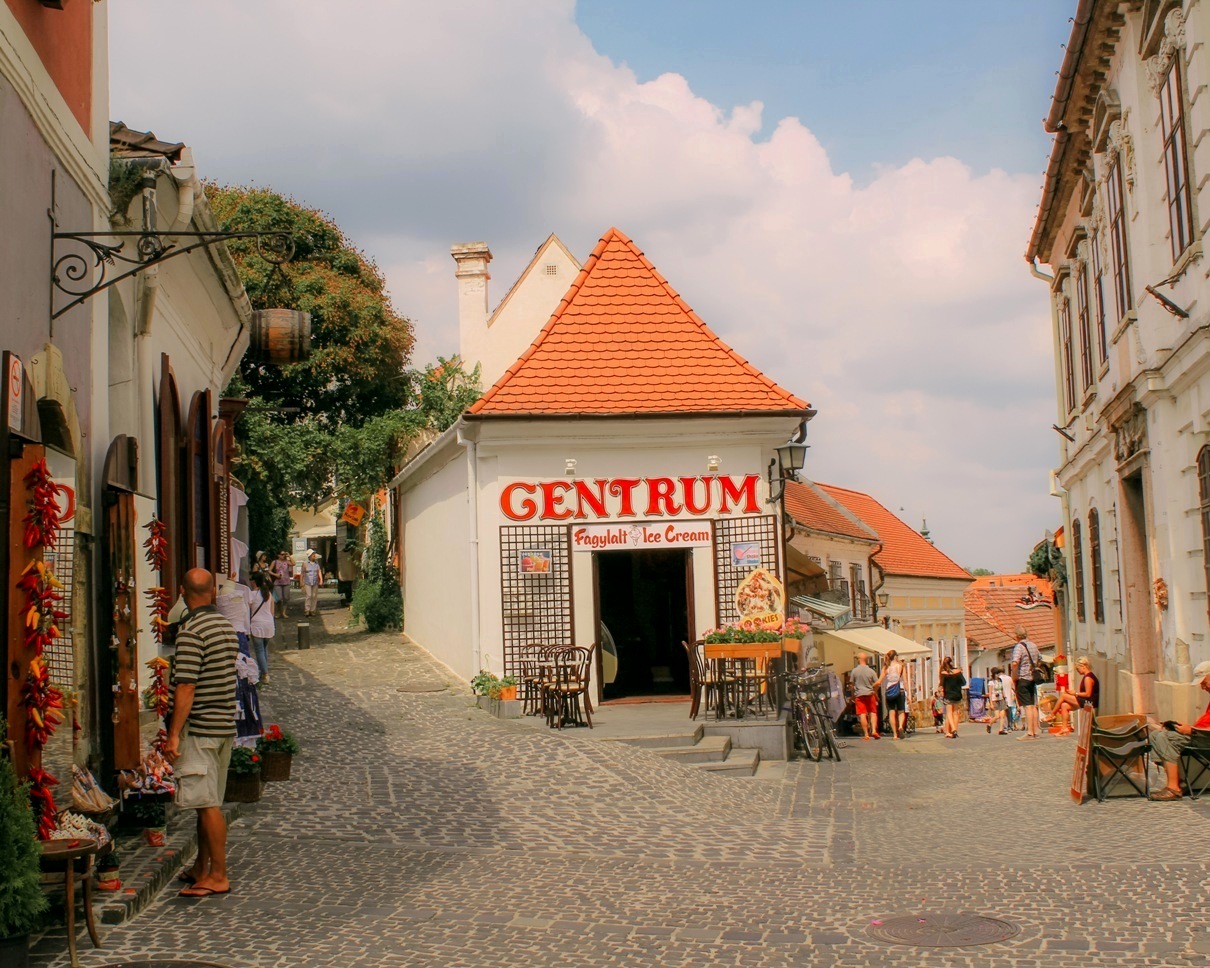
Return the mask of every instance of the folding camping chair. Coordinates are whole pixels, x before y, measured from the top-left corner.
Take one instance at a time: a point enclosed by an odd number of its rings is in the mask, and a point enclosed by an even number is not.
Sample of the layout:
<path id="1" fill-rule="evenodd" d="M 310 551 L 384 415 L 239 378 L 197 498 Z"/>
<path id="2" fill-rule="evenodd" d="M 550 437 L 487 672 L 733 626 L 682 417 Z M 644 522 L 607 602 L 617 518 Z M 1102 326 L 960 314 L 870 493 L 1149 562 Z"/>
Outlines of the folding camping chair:
<path id="1" fill-rule="evenodd" d="M 1188 744 L 1181 750 L 1179 761 L 1181 774 L 1184 778 L 1191 800 L 1197 800 L 1203 792 L 1210 788 L 1210 729 L 1202 729 L 1194 728 Z"/>
<path id="2" fill-rule="evenodd" d="M 1089 766 L 1093 782 L 1093 788 L 1098 802 L 1104 802 L 1107 796 L 1130 796 L 1136 794 L 1144 798 L 1149 798 L 1149 758 L 1150 748 L 1145 721 L 1138 720 L 1118 726 L 1104 726 L 1094 719 L 1092 731 Z"/>

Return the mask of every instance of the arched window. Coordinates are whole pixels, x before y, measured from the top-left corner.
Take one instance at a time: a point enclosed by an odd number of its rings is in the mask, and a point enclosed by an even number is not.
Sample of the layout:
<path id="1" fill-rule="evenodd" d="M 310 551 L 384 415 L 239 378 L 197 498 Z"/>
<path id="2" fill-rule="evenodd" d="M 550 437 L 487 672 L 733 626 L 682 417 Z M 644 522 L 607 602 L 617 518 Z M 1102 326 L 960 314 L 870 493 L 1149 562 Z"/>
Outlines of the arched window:
<path id="1" fill-rule="evenodd" d="M 1071 532 L 1075 594 L 1077 621 L 1085 622 L 1085 599 L 1083 557 L 1080 520 L 1078 518 L 1072 521 L 1072 528 Z"/>
<path id="2" fill-rule="evenodd" d="M 1203 537 L 1203 565 L 1205 573 L 1208 593 L 1210 593 L 1210 444 L 1200 450 L 1197 459 L 1199 494 L 1200 514 Z"/>
<path id="3" fill-rule="evenodd" d="M 1089 511 L 1088 518 L 1090 566 L 1091 576 L 1094 620 L 1098 623 L 1104 623 L 1104 607 L 1101 550 L 1099 531 L 1099 512 L 1094 508 Z"/>

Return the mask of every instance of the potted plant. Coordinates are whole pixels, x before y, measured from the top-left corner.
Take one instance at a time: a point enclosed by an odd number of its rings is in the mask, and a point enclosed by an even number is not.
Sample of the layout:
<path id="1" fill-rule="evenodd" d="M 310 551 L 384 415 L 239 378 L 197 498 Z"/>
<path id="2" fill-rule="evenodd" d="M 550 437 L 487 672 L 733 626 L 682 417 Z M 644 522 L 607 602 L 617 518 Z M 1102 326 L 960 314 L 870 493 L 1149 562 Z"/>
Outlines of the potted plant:
<path id="1" fill-rule="evenodd" d="M 109 850 L 97 858 L 96 873 L 96 888 L 101 891 L 113 892 L 121 890 L 122 885 L 120 877 L 120 856 L 116 847 L 111 843 Z"/>
<path id="2" fill-rule="evenodd" d="M 150 846 L 165 846 L 167 815 L 167 798 L 161 796 L 146 795 L 128 797 L 127 808 L 135 826 L 142 828 L 146 843 Z"/>
<path id="3" fill-rule="evenodd" d="M 512 700 L 516 700 L 517 686 L 517 682 L 514 676 L 509 675 L 497 680 L 492 686 L 489 692 L 491 698 L 503 701 Z"/>
<path id="4" fill-rule="evenodd" d="M 493 674 L 487 670 L 481 670 L 470 682 L 471 687 L 474 694 L 482 696 L 490 696 L 492 689 L 501 681 Z"/>
<path id="5" fill-rule="evenodd" d="M 40 849 L 35 838 L 35 825 L 29 802 L 28 787 L 18 784 L 10 759 L 0 755 L 0 964 L 14 968 L 25 968 L 28 964 L 28 935 L 37 926 L 39 915 L 48 905 L 40 884 Z M 3 720 L 0 720 L 0 735 L 3 735 Z"/>
<path id="6" fill-rule="evenodd" d="M 232 752 L 229 765 L 224 800 L 247 803 L 260 801 L 262 791 L 261 766 L 262 757 L 251 747 L 236 747 Z"/>
<path id="7" fill-rule="evenodd" d="M 781 631 L 783 643 L 783 651 L 796 653 L 800 652 L 802 640 L 809 630 L 809 626 L 796 618 L 789 618 L 783 625 Z"/>
<path id="8" fill-rule="evenodd" d="M 292 757 L 299 752 L 299 744 L 290 733 L 282 730 L 278 724 L 270 724 L 257 744 L 256 749 L 262 760 L 261 776 L 266 782 L 290 780 Z"/>

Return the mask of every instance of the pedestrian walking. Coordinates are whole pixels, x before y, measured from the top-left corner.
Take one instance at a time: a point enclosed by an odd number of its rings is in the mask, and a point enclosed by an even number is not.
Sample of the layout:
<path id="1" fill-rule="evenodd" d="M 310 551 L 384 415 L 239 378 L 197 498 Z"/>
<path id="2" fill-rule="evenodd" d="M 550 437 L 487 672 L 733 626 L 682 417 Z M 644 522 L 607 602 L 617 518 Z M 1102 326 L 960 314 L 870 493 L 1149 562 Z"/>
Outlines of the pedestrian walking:
<path id="1" fill-rule="evenodd" d="M 278 618 L 287 618 L 290 588 L 294 566 L 294 562 L 286 550 L 282 550 L 273 562 L 270 569 L 273 577 L 274 616 Z"/>
<path id="2" fill-rule="evenodd" d="M 938 686 L 935 690 L 931 702 L 931 709 L 932 713 L 935 733 L 941 733 L 944 719 L 945 705 L 941 688 Z"/>
<path id="3" fill-rule="evenodd" d="M 264 574 L 268 574 L 271 565 L 264 551 L 258 551 L 254 559 L 250 572 L 250 577 L 254 581 L 260 576 Z"/>
<path id="4" fill-rule="evenodd" d="M 910 689 L 906 664 L 898 658 L 896 650 L 889 650 L 886 655 L 885 665 L 880 679 L 883 684 L 884 693 L 893 740 L 898 740 L 903 738 L 907 715 L 906 710 L 907 695 Z"/>
<path id="5" fill-rule="evenodd" d="M 311 550 L 308 555 L 308 559 L 303 568 L 302 580 L 304 595 L 304 616 L 316 615 L 318 610 L 318 591 L 324 580 L 323 572 L 318 559 L 318 554 L 315 550 Z"/>
<path id="6" fill-rule="evenodd" d="M 1039 738 L 1039 714 L 1037 704 L 1037 690 L 1036 675 L 1041 673 L 1041 657 L 1037 647 L 1028 638 L 1026 629 L 1021 625 L 1017 625 L 1013 631 L 1017 641 L 1011 656 L 1010 673 L 1013 680 L 1018 702 L 1024 712 L 1026 735 L 1020 739 L 1024 740 Z"/>
<path id="7" fill-rule="evenodd" d="M 966 685 L 966 678 L 960 669 L 956 668 L 951 657 L 944 656 L 939 670 L 940 684 L 945 704 L 945 738 L 957 738 L 961 704 L 963 700 L 963 689 Z"/>
<path id="8" fill-rule="evenodd" d="M 259 678 L 259 668 L 252 656 L 250 612 L 253 599 L 259 597 L 257 592 L 235 580 L 233 576 L 219 584 L 215 597 L 215 606 L 233 627 L 237 636 L 239 654 L 237 658 L 236 721 L 237 745 L 253 745 L 263 732 L 257 689 Z"/>
<path id="9" fill-rule="evenodd" d="M 855 710 L 863 731 L 865 740 L 879 739 L 878 722 L 878 699 L 876 687 L 879 677 L 868 665 L 868 656 L 864 653 L 857 653 L 857 664 L 850 673 L 850 681 L 852 686 Z"/>
<path id="10" fill-rule="evenodd" d="M 273 578 L 268 572 L 264 572 L 257 577 L 251 590 L 249 622 L 253 652 L 259 672 L 259 685 L 267 685 L 269 672 L 268 655 L 269 644 L 275 635 L 275 624 L 273 612 Z"/>
<path id="11" fill-rule="evenodd" d="M 177 807 L 196 810 L 198 853 L 193 866 L 180 877 L 186 884 L 180 896 L 199 898 L 230 892 L 226 860 L 226 825 L 222 811 L 228 767 L 236 731 L 235 727 L 237 635 L 227 620 L 216 610 L 213 578 L 205 569 L 195 568 L 185 573 L 181 593 L 189 611 L 177 634 L 172 674 L 169 725 L 163 751 L 175 769 L 177 784 L 175 799 Z"/>

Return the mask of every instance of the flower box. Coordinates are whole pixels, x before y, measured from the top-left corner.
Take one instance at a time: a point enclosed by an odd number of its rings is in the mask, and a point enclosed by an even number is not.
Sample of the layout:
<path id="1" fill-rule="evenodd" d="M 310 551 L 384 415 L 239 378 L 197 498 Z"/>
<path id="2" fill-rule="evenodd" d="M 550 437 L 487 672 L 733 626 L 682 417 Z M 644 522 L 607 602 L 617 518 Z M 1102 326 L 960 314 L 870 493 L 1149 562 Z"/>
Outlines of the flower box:
<path id="1" fill-rule="evenodd" d="M 267 750 L 262 755 L 261 778 L 267 782 L 288 781 L 291 775 L 292 759 L 293 754 L 279 750 Z"/>
<path id="2" fill-rule="evenodd" d="M 228 802 L 236 802 L 247 803 L 256 802 L 261 799 L 263 784 L 260 773 L 236 773 L 228 771 L 226 789 L 224 800 Z"/>

